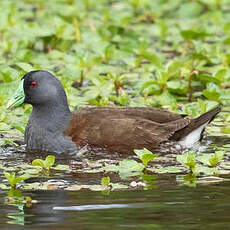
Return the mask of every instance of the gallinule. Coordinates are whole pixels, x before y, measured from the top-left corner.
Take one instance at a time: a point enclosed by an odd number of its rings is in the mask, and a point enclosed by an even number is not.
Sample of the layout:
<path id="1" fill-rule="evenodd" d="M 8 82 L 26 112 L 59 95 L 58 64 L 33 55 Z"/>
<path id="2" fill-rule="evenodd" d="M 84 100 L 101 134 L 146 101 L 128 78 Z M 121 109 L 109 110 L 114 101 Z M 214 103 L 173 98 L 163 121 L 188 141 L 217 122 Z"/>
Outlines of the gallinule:
<path id="1" fill-rule="evenodd" d="M 79 146 L 83 146 L 87 144 L 90 146 L 104 148 L 110 151 L 114 151 L 122 153 L 132 153 L 134 149 L 140 149 L 144 147 L 153 150 L 162 143 L 170 140 L 177 141 L 184 147 L 189 148 L 201 139 L 206 125 L 221 111 L 220 105 L 195 119 L 184 118 L 183 116 L 158 109 L 143 107 L 115 108 L 111 107 L 90 107 L 80 110 L 76 110 L 71 114 L 69 109 L 65 92 L 59 80 L 54 77 L 50 72 L 38 70 L 29 72 L 23 76 L 19 87 L 12 99 L 9 101 L 8 108 L 12 108 L 25 103 L 31 104 L 33 107 L 25 132 L 25 140 L 27 150 L 61 153 L 74 151 Z"/>

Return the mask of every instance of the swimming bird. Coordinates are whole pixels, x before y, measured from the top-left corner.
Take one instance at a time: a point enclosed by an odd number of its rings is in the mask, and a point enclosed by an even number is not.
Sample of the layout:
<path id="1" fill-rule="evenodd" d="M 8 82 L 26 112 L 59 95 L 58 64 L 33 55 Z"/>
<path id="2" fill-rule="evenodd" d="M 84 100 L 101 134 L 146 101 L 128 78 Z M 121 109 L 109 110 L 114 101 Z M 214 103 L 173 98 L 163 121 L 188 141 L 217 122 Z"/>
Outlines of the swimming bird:
<path id="1" fill-rule="evenodd" d="M 199 117 L 194 119 L 189 119 L 181 115 L 155 108 L 141 107 L 88 107 L 75 111 L 71 113 L 67 101 L 66 94 L 60 81 L 49 72 L 41 70 L 27 72 L 22 78 L 19 86 L 15 94 L 8 104 L 8 108 L 14 108 L 24 103 L 31 104 L 33 108 L 27 124 L 24 137 L 27 150 L 56 153 L 61 153 L 74 151 L 80 146 L 88 145 L 92 147 L 102 148 L 112 152 L 118 152 L 126 154 L 133 153 L 133 149 L 139 149 L 146 148 L 152 151 L 161 144 L 170 141 L 175 141 L 185 148 L 189 148 L 202 139 L 203 132 L 207 124 L 211 122 L 217 114 L 221 111 L 221 107 L 219 106 L 203 114 Z"/>

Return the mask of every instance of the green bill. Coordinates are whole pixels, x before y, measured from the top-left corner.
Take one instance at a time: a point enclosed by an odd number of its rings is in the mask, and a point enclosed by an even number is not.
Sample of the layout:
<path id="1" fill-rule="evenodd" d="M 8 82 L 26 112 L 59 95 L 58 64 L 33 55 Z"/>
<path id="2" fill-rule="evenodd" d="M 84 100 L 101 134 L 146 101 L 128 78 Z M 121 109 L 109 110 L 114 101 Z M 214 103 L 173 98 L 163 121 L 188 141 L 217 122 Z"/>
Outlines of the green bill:
<path id="1" fill-rule="evenodd" d="M 10 100 L 8 103 L 7 108 L 7 109 L 11 109 L 19 106 L 24 102 L 25 97 L 23 83 L 24 85 L 24 78 L 20 83 L 20 84 L 14 95 Z"/>

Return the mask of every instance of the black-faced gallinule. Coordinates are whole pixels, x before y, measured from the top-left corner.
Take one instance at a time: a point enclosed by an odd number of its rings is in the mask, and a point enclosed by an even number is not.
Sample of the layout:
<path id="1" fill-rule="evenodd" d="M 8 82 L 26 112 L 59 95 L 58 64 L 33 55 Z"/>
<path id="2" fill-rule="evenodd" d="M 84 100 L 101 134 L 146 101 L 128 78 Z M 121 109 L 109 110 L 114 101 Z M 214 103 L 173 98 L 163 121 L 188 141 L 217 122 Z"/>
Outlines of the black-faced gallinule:
<path id="1" fill-rule="evenodd" d="M 12 108 L 25 103 L 31 104 L 33 107 L 25 132 L 25 140 L 27 150 L 42 151 L 56 153 L 70 152 L 75 150 L 79 146 L 83 146 L 87 144 L 92 147 L 98 147 L 107 149 L 109 151 L 114 151 L 124 153 L 132 153 L 134 149 L 140 149 L 144 147 L 153 150 L 160 144 L 169 140 L 178 141 L 182 146 L 190 148 L 202 138 L 203 132 L 205 127 L 221 110 L 220 105 L 195 119 L 187 119 L 180 115 L 158 109 L 143 107 L 115 108 L 109 107 L 91 107 L 75 111 L 71 114 L 69 109 L 65 92 L 59 80 L 55 78 L 52 74 L 46 71 L 31 71 L 23 76 L 19 87 L 16 93 L 9 103 L 7 108 Z"/>

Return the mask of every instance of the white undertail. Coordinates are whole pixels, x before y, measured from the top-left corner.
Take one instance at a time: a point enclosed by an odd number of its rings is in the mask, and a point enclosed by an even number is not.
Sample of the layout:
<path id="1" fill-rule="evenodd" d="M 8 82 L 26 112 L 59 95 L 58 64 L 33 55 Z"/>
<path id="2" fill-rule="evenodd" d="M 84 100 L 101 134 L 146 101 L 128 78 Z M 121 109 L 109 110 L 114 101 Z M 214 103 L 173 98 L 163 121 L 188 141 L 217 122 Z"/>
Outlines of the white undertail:
<path id="1" fill-rule="evenodd" d="M 187 148 L 193 148 L 196 143 L 199 142 L 200 139 L 203 131 L 205 127 L 209 122 L 206 122 L 206 123 L 202 125 L 188 134 L 188 135 L 180 139 L 179 144 L 184 147 Z"/>

